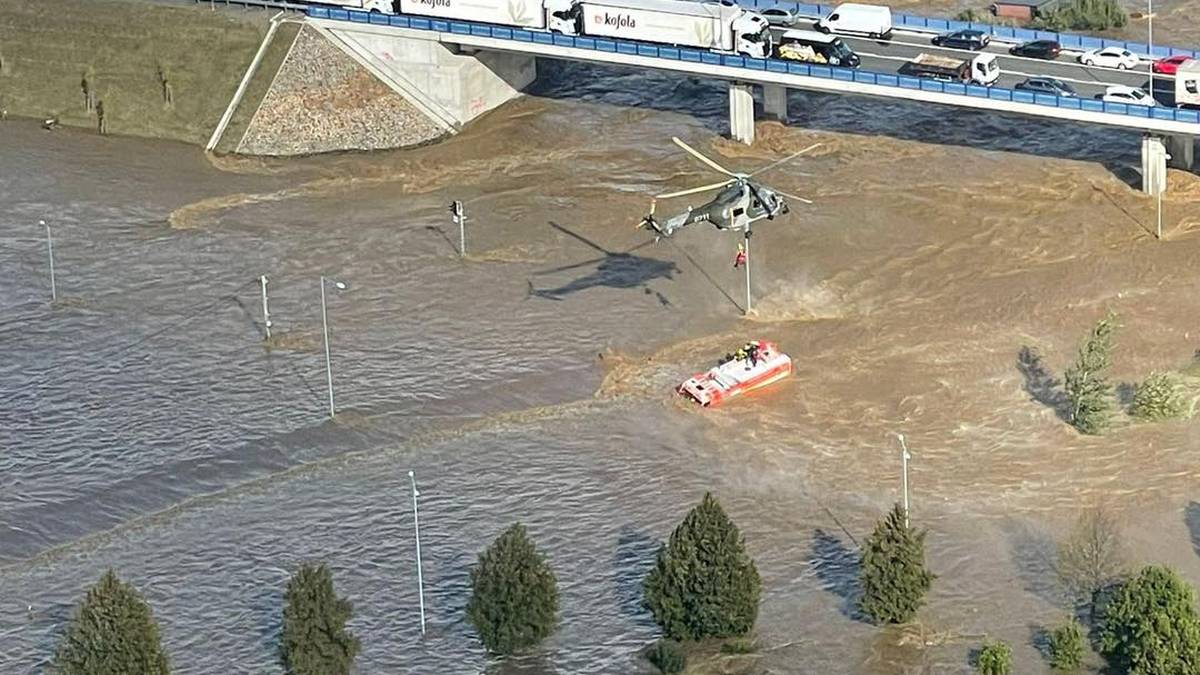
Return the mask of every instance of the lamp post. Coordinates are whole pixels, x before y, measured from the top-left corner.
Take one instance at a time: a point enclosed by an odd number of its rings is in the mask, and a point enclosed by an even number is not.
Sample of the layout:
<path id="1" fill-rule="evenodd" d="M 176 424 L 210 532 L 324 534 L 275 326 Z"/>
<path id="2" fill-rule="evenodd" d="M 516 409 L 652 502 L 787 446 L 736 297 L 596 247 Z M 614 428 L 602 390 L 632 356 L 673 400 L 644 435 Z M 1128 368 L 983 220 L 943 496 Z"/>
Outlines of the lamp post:
<path id="1" fill-rule="evenodd" d="M 325 358 L 326 362 L 328 395 L 330 419 L 333 419 L 336 414 L 335 409 L 330 350 L 325 287 L 326 287 L 327 278 L 321 275 L 320 282 L 320 290 L 324 343 Z M 344 283 L 339 281 L 332 281 L 335 288 L 339 290 L 345 290 L 348 286 Z"/>
<path id="2" fill-rule="evenodd" d="M 50 279 L 52 295 L 52 302 L 56 302 L 57 298 L 55 272 L 53 249 L 52 234 L 50 226 L 44 220 L 40 220 L 39 224 L 45 228 L 48 249 L 49 267 Z"/>
<path id="3" fill-rule="evenodd" d="M 266 275 L 260 275 L 259 281 L 261 288 L 261 295 L 262 309 L 264 321 L 265 335 L 268 342 L 271 338 L 271 330 L 272 324 L 269 313 L 267 287 L 268 283 L 268 279 Z"/>
<path id="4" fill-rule="evenodd" d="M 408 473 L 412 487 L 413 510 L 414 520 L 414 527 L 416 542 L 416 555 L 420 611 L 421 631 L 424 636 L 426 630 L 425 611 L 423 593 L 423 580 L 421 556 L 420 543 L 420 536 L 418 512 L 418 502 L 419 492 L 416 485 L 414 472 L 411 469 Z"/>
<path id="5" fill-rule="evenodd" d="M 903 505 L 905 521 L 905 526 L 909 527 L 909 501 L 908 478 L 908 461 L 912 458 L 907 448 L 905 438 L 903 434 L 896 434 L 900 443 L 902 450 L 902 479 Z"/>
<path id="6" fill-rule="evenodd" d="M 1148 10 L 1147 14 L 1148 20 L 1148 50 L 1151 63 L 1150 65 L 1149 84 L 1150 94 L 1153 102 L 1155 99 L 1154 76 L 1153 34 L 1153 0 L 1147 0 L 1148 4 Z"/>

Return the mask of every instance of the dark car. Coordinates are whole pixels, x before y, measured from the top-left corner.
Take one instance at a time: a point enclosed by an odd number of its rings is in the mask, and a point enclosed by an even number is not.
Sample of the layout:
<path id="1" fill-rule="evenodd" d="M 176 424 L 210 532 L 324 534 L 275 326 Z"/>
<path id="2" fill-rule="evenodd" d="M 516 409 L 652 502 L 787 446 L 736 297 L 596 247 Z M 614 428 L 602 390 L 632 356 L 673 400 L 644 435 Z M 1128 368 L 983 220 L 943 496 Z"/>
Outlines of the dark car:
<path id="1" fill-rule="evenodd" d="M 1077 97 L 1077 92 L 1068 84 L 1058 79 L 1047 77 L 1033 77 L 1016 84 L 1015 89 L 1029 91 L 1035 93 L 1048 94 L 1063 97 Z"/>
<path id="2" fill-rule="evenodd" d="M 1033 40 L 1013 47 L 1009 50 L 1010 54 L 1017 56 L 1041 59 L 1052 60 L 1056 59 L 1061 53 L 1061 46 L 1057 41 L 1051 40 Z"/>
<path id="3" fill-rule="evenodd" d="M 932 42 L 935 46 L 971 50 L 981 50 L 989 44 L 991 37 L 979 30 L 961 30 L 939 35 L 933 38 Z"/>

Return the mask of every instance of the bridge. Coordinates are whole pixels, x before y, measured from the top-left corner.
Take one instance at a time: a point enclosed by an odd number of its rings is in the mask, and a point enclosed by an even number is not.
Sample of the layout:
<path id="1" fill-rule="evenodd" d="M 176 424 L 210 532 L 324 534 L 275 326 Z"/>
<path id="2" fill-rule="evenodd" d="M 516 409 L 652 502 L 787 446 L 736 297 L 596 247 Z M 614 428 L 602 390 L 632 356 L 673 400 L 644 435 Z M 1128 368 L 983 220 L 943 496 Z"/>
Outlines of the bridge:
<path id="1" fill-rule="evenodd" d="M 1195 136 L 1200 133 L 1200 112 L 1159 105 L 1154 107 L 1109 103 L 1087 96 L 1109 84 L 1145 85 L 1150 73 L 1084 67 L 1066 60 L 1045 61 L 1007 56 L 1006 46 L 1029 39 L 1056 38 L 1069 51 L 1110 45 L 1113 41 L 1043 32 L 896 15 L 896 35 L 890 43 L 845 38 L 864 59 L 859 70 L 773 59 L 762 59 L 632 41 L 563 35 L 487 24 L 405 15 L 394 15 L 312 6 L 305 11 L 312 24 L 351 43 L 378 45 L 380 40 L 414 41 L 444 45 L 456 54 L 499 53 L 589 62 L 673 72 L 728 81 L 731 138 L 752 144 L 754 136 L 754 88 L 761 87 L 765 115 L 786 122 L 788 89 L 864 95 L 946 105 L 1142 131 L 1142 188 L 1153 195 L 1166 189 L 1166 165 L 1192 169 Z M 939 50 L 927 43 L 930 34 L 968 27 L 991 33 L 1007 79 L 991 87 L 945 82 L 906 76 L 898 72 L 899 66 L 917 53 Z M 1031 75 L 1050 75 L 1075 83 L 1082 96 L 1065 98 L 1013 89 L 1015 81 Z M 1146 58 L 1192 51 L 1115 42 Z M 795 5 L 798 15 L 816 17 L 830 11 L 821 5 Z M 1168 76 L 1154 75 L 1156 97 L 1164 97 L 1162 85 L 1173 87 Z M 375 61 L 368 49 L 357 49 L 360 60 Z"/>

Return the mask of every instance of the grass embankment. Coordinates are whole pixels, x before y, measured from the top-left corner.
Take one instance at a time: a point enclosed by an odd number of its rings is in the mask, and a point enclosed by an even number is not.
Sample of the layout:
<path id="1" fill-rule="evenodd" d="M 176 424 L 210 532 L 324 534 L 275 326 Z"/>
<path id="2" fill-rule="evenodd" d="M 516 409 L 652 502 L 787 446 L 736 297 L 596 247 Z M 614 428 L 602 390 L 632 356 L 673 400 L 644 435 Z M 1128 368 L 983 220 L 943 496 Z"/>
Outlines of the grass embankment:
<path id="1" fill-rule="evenodd" d="M 251 79 L 241 101 L 215 150 L 221 153 L 231 153 L 235 151 L 239 142 L 249 126 L 261 102 L 267 93 L 301 28 L 301 24 L 289 22 L 280 25 L 268 46 L 261 62 Z"/>
<path id="2" fill-rule="evenodd" d="M 109 133 L 173 139 L 204 144 L 216 125 L 267 30 L 270 13 L 258 11 L 213 11 L 202 5 L 176 7 L 124 0 L 0 0 L 0 106 L 13 115 L 33 117 L 57 116 L 62 124 L 97 128 L 96 115 L 86 109 L 85 79 L 103 108 Z M 165 100 L 163 77 L 170 84 L 171 104 Z M 257 100 L 247 98 L 246 105 L 257 106 Z"/>

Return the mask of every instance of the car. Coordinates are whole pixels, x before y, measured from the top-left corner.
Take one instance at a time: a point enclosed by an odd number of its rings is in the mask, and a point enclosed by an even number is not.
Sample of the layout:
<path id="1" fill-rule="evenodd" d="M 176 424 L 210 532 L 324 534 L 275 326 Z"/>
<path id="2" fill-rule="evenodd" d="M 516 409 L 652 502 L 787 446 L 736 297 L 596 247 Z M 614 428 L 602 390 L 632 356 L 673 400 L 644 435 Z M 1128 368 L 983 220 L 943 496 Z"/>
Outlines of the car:
<path id="1" fill-rule="evenodd" d="M 1077 97 L 1077 92 L 1068 84 L 1060 80 L 1049 77 L 1031 77 L 1015 85 L 1015 89 L 1029 91 L 1036 93 L 1046 94 L 1064 97 Z"/>
<path id="2" fill-rule="evenodd" d="M 932 44 L 936 46 L 960 49 L 981 50 L 989 44 L 991 37 L 979 30 L 960 30 L 935 36 L 932 40 Z"/>
<path id="3" fill-rule="evenodd" d="M 1192 57 L 1180 55 L 1176 55 L 1157 60 L 1152 63 L 1152 72 L 1160 74 L 1175 75 L 1180 65 L 1187 61 L 1192 59 Z"/>
<path id="4" fill-rule="evenodd" d="M 1107 47 L 1100 49 L 1094 49 L 1083 52 L 1079 57 L 1079 62 L 1088 66 L 1097 66 L 1121 69 L 1130 69 L 1136 67 L 1139 62 L 1138 57 L 1127 49 L 1116 47 Z"/>
<path id="5" fill-rule="evenodd" d="M 1061 54 L 1061 45 L 1055 40 L 1031 40 L 1012 47 L 1009 51 L 1010 54 L 1016 56 L 1049 60 L 1054 60 Z"/>
<path id="6" fill-rule="evenodd" d="M 787 28 L 793 27 L 799 19 L 793 10 L 788 9 L 784 7 L 777 6 L 761 10 L 759 12 L 767 21 L 772 26 Z"/>
<path id="7" fill-rule="evenodd" d="M 1120 85 L 1112 85 L 1107 87 L 1105 91 L 1099 98 L 1106 103 L 1120 103 L 1130 105 L 1134 105 L 1151 107 L 1156 105 L 1155 100 L 1147 93 L 1143 90 L 1135 87 Z"/>

